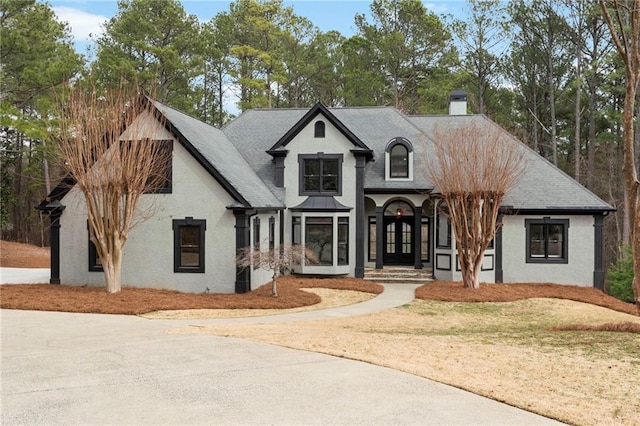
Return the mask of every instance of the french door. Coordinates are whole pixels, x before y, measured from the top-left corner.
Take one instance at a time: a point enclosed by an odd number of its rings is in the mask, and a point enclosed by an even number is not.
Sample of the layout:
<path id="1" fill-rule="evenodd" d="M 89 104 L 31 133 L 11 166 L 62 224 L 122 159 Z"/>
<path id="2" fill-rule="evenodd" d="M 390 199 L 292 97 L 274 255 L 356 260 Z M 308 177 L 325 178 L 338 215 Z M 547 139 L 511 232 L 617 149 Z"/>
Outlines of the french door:
<path id="1" fill-rule="evenodd" d="M 385 217 L 383 222 L 384 226 L 383 241 L 383 260 L 384 264 L 394 265 L 412 265 L 414 262 L 414 249 L 415 247 L 413 235 L 413 227 L 414 217 Z"/>

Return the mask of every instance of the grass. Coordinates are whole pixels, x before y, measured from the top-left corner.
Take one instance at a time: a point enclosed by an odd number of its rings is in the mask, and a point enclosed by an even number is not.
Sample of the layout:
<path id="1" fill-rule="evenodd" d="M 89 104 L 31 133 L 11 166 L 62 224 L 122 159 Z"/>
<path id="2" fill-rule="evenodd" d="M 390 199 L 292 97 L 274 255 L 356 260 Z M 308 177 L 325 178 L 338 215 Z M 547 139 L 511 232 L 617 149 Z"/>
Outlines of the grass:
<path id="1" fill-rule="evenodd" d="M 544 352 L 570 351 L 603 359 L 628 358 L 640 362 L 640 321 L 606 322 L 609 318 L 609 310 L 562 300 L 538 299 L 529 299 L 515 302 L 491 303 L 464 303 L 427 301 L 403 307 L 414 315 L 425 316 L 432 318 L 439 317 L 440 321 L 429 321 L 427 326 L 414 329 L 403 328 L 384 332 L 394 334 L 408 333 L 417 336 L 456 336 L 467 341 L 487 344 L 504 343 L 512 346 L 533 347 Z"/>
<path id="2" fill-rule="evenodd" d="M 509 302 L 449 302 L 429 300 L 417 300 L 405 306 L 370 315 L 333 320 L 288 324 L 260 324 L 206 327 L 182 332 L 214 333 L 220 335 L 238 337 L 360 360 L 408 372 L 448 384 L 571 424 L 586 425 L 640 425 L 640 335 L 631 331 L 640 325 L 640 318 L 610 309 L 570 300 L 536 298 Z M 636 324 L 624 326 L 618 332 L 594 331 L 606 324 Z M 586 330 L 559 331 L 554 328 L 576 328 L 576 323 Z"/>

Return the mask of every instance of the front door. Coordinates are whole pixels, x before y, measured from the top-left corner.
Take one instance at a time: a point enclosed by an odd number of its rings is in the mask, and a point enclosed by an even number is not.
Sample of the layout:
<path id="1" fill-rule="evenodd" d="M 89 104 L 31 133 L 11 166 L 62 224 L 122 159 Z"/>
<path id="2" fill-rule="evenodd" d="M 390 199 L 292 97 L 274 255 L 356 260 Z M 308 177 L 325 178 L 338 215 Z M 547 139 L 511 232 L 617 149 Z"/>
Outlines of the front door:
<path id="1" fill-rule="evenodd" d="M 414 261 L 413 221 L 413 217 L 384 217 L 383 247 L 384 251 L 383 256 L 383 260 L 384 264 L 393 265 L 413 265 Z"/>

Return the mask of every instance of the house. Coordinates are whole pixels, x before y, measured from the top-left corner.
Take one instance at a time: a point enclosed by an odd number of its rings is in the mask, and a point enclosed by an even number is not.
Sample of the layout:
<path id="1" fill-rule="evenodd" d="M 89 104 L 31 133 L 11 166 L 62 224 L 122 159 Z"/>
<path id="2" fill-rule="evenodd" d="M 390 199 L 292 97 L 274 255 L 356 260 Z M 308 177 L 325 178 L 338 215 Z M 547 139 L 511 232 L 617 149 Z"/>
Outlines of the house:
<path id="1" fill-rule="evenodd" d="M 253 268 L 239 269 L 233 261 L 237 249 L 245 247 L 274 247 L 281 243 L 303 244 L 315 251 L 320 263 L 296 266 L 295 274 L 363 277 L 366 268 L 385 268 L 396 265 L 432 270 L 436 279 L 461 280 L 451 224 L 426 170 L 425 159 L 434 154 L 432 139 L 435 126 L 447 127 L 476 123 L 480 126 L 497 126 L 484 115 L 466 115 L 466 94 L 455 90 L 450 99 L 450 115 L 408 116 L 390 107 L 327 108 L 319 103 L 307 109 L 248 110 L 220 130 L 153 100 L 157 115 L 149 114 L 137 118 L 146 122 L 149 139 L 167 141 L 172 150 L 171 181 L 165 192 L 144 195 L 155 198 L 156 214 L 131 232 L 124 251 L 122 285 L 172 289 L 188 292 L 247 292 L 268 281 L 270 272 Z M 500 227 L 486 254 L 480 278 L 484 282 L 549 282 L 603 288 L 602 251 L 603 219 L 613 208 L 530 149 L 526 148 L 527 169 L 517 186 L 506 196 Z M 60 185 L 41 206 L 52 213 L 52 283 L 102 285 L 103 279 L 98 260 L 88 236 L 87 216 L 81 191 L 70 185 Z M 126 128 L 120 140 L 127 140 Z"/>

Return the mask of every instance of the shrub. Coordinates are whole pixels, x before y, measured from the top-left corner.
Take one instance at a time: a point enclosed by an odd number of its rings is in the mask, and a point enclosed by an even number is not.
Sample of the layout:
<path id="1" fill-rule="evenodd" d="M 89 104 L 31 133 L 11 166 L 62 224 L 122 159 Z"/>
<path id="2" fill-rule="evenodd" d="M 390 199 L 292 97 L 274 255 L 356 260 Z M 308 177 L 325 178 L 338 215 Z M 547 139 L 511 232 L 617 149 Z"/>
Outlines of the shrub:
<path id="1" fill-rule="evenodd" d="M 622 248 L 623 256 L 617 259 L 617 262 L 609 267 L 607 274 L 607 288 L 609 294 L 617 298 L 626 302 L 634 302 L 632 283 L 633 277 L 632 255 L 630 246 L 626 246 Z"/>

